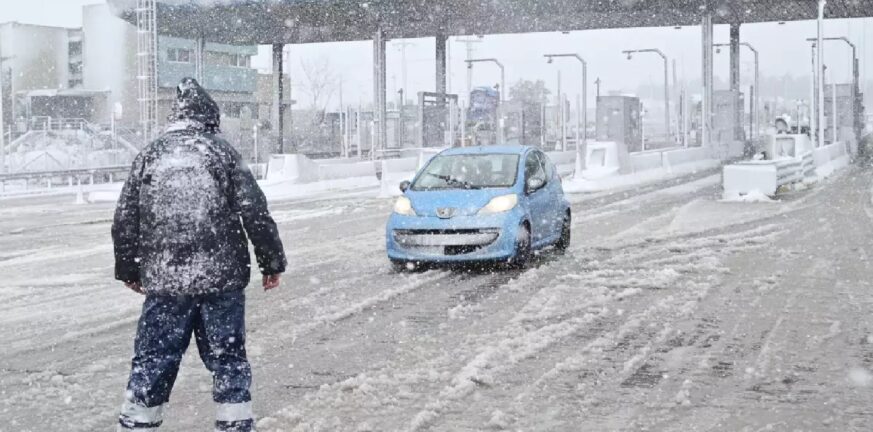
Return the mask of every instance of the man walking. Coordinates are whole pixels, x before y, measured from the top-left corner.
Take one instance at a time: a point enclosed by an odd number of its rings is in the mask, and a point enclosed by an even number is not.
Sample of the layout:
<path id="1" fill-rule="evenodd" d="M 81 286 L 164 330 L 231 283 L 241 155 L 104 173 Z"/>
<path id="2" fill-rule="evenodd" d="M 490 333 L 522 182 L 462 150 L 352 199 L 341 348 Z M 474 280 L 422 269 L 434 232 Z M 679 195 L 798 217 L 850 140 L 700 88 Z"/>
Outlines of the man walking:
<path id="1" fill-rule="evenodd" d="M 126 396 L 119 419 L 118 431 L 153 431 L 161 425 L 163 407 L 168 401 L 184 353 L 193 333 L 202 362 L 213 375 L 213 398 L 216 403 L 216 431 L 248 432 L 254 430 L 250 391 L 251 369 L 246 357 L 244 317 L 244 290 L 250 279 L 250 260 L 247 237 L 252 240 L 265 291 L 276 288 L 285 269 L 286 259 L 276 225 L 269 213 L 264 195 L 239 154 L 229 143 L 219 137 L 220 114 L 217 104 L 193 78 L 186 78 L 178 85 L 176 102 L 167 131 L 136 157 L 118 203 L 112 228 L 116 263 L 116 277 L 130 289 L 145 296 L 136 336 L 133 359 Z"/>

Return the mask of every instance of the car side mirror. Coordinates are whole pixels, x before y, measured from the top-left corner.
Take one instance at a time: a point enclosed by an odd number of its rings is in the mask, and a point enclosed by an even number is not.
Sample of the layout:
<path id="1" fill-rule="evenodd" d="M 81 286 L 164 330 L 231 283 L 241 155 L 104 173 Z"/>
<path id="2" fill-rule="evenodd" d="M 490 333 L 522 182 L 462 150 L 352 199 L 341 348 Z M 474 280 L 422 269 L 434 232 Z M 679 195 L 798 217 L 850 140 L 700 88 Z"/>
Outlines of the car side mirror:
<path id="1" fill-rule="evenodd" d="M 405 180 L 400 183 L 399 188 L 401 191 L 402 192 L 406 192 L 409 188 L 411 186 L 411 182 L 407 180 Z"/>
<path id="2" fill-rule="evenodd" d="M 531 193 L 537 191 L 545 185 L 545 180 L 541 178 L 533 177 L 535 178 L 529 178 L 526 183 L 526 193 Z"/>

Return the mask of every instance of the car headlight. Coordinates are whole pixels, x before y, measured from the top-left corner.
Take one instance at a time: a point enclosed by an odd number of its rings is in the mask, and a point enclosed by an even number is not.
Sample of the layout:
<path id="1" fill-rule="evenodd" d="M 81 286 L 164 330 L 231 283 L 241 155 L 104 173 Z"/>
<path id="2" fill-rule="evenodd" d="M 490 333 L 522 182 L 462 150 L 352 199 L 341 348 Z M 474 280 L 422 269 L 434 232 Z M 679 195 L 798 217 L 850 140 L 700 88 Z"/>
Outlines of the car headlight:
<path id="1" fill-rule="evenodd" d="M 479 211 L 479 214 L 492 214 L 506 212 L 514 208 L 518 203 L 518 196 L 515 194 L 509 194 L 496 197 L 490 200 L 490 202 Z"/>
<path id="2" fill-rule="evenodd" d="M 417 216 L 412 206 L 410 199 L 402 195 L 395 203 L 394 208 L 394 212 L 401 215 L 410 216 Z"/>

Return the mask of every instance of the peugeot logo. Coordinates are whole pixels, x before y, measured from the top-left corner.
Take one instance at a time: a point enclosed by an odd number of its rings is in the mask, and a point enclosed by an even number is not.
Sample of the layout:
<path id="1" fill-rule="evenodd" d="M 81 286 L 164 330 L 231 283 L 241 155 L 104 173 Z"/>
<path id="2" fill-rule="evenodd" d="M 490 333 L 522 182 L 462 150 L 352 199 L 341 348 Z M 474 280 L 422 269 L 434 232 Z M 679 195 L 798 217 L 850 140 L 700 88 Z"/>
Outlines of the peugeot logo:
<path id="1" fill-rule="evenodd" d="M 437 216 L 441 218 L 446 219 L 453 217 L 456 209 L 452 208 L 437 208 Z"/>

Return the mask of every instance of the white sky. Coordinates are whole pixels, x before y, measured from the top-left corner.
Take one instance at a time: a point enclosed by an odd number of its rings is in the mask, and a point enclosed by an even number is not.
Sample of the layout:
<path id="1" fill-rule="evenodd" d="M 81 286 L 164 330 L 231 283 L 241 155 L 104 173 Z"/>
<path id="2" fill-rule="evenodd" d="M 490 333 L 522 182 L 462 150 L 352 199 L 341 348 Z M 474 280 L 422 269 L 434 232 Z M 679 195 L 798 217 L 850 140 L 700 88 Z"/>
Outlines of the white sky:
<path id="1" fill-rule="evenodd" d="M 604 93 L 611 90 L 631 92 L 640 84 L 649 82 L 658 85 L 663 81 L 662 62 L 657 56 L 640 55 L 629 61 L 619 52 L 624 49 L 659 48 L 676 61 L 679 79 L 700 77 L 700 27 L 688 27 L 678 30 L 672 28 L 589 31 L 568 34 L 552 33 L 487 36 L 475 46 L 475 56 L 499 58 L 506 66 L 506 80 L 508 85 L 519 79 L 544 79 L 554 91 L 557 69 L 561 69 L 564 89 L 571 94 L 579 92 L 579 64 L 572 60 L 559 61 L 549 66 L 541 56 L 547 52 L 578 52 L 588 60 L 590 81 L 601 77 Z M 756 46 L 761 53 L 761 74 L 781 76 L 787 74 L 798 76 L 810 75 L 810 46 L 804 39 L 815 34 L 815 22 L 790 22 L 781 26 L 774 23 L 743 25 L 741 32 L 742 40 Z M 369 42 L 293 45 L 289 62 L 295 87 L 300 84 L 301 62 L 327 60 L 335 74 L 342 77 L 345 103 L 369 102 L 372 92 L 371 46 Z M 81 5 L 103 2 L 98 0 L 0 0 L 0 22 L 11 21 L 76 27 L 81 25 Z M 434 76 L 433 39 L 410 40 L 416 45 L 407 48 L 409 95 L 421 90 L 433 90 Z M 825 31 L 826 36 L 846 36 L 855 41 L 861 51 L 862 77 L 866 77 L 867 62 L 863 59 L 873 55 L 873 27 L 870 20 L 831 20 L 826 22 Z M 849 49 L 844 44 L 832 43 L 826 52 L 825 61 L 839 81 L 848 81 L 850 77 Z M 453 92 L 462 92 L 466 86 L 465 45 L 451 38 L 451 83 Z M 388 90 L 394 94 L 402 85 L 400 55 L 396 45 L 388 43 Z M 473 85 L 491 85 L 500 81 L 496 67 L 484 64 L 475 66 Z M 716 55 L 716 75 L 726 80 L 728 68 L 728 54 Z M 269 48 L 261 47 L 261 53 L 253 62 L 256 67 L 269 69 Z M 744 75 L 752 75 L 752 58 L 743 47 L 742 67 Z M 716 26 L 715 42 L 727 42 L 727 26 Z M 306 97 L 296 93 L 295 98 L 301 99 Z"/>

